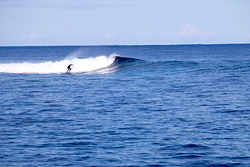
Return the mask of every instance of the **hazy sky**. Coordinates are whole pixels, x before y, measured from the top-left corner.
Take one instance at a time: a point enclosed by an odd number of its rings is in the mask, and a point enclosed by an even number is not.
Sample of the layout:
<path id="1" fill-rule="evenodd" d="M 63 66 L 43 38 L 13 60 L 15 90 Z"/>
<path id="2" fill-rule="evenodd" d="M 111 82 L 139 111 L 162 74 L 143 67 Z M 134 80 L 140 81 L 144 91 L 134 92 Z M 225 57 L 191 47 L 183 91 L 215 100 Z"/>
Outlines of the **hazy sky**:
<path id="1" fill-rule="evenodd" d="M 250 0 L 0 0 L 0 46 L 27 45 L 105 45 L 122 44 L 128 45 L 141 44 L 196 44 L 219 43 L 250 43 Z"/>

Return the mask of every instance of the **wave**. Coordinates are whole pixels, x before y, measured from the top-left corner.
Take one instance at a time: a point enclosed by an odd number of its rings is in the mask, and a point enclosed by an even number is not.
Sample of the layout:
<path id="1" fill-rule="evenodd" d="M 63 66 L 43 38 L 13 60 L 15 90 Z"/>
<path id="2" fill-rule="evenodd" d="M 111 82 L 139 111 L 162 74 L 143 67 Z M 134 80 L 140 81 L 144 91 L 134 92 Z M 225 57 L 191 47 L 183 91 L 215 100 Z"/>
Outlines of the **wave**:
<path id="1" fill-rule="evenodd" d="M 67 67 L 69 64 L 73 64 L 71 73 L 83 73 L 93 71 L 107 67 L 113 63 L 118 55 L 110 55 L 109 57 L 105 56 L 100 56 L 93 58 L 88 58 L 84 59 L 80 58 L 75 58 L 69 59 L 68 57 L 61 61 L 57 61 L 53 62 L 51 61 L 35 63 L 26 62 L 20 63 L 12 63 L 0 64 L 0 73 L 17 73 L 38 74 L 45 74 L 60 73 L 64 73 L 67 71 Z"/>
<path id="2" fill-rule="evenodd" d="M 90 72 L 91 73 L 97 73 L 101 74 L 108 73 L 112 73 L 117 72 L 123 70 L 130 69 L 134 67 L 138 67 L 142 63 L 146 62 L 146 61 L 134 58 L 123 57 L 119 56 L 115 56 L 115 58 L 113 62 L 113 63 L 106 67 L 95 70 Z"/>
<path id="3" fill-rule="evenodd" d="M 77 56 L 79 55 L 74 53 L 74 54 L 67 57 L 64 60 L 60 61 L 56 61 L 54 62 L 50 61 L 35 63 L 28 62 L 18 63 L 5 63 L 0 64 L 0 73 L 13 73 L 36 74 L 41 74 L 66 73 L 68 64 L 73 64 L 72 68 L 71 73 L 84 73 L 91 74 L 95 73 L 99 74 L 110 73 L 116 72 L 123 69 L 127 69 L 132 67 L 133 66 L 137 66 L 142 62 L 147 62 L 139 59 L 124 57 L 119 56 L 121 55 L 113 54 L 109 56 L 100 56 L 93 58 L 88 58 L 84 59 Z"/>
<path id="4" fill-rule="evenodd" d="M 151 61 L 138 59 L 134 58 L 124 57 L 114 54 L 108 56 L 101 56 L 89 58 L 85 58 L 75 57 L 78 55 L 69 56 L 64 59 L 65 60 L 52 62 L 52 61 L 43 62 L 35 63 L 28 62 L 18 63 L 12 63 L 0 64 L 0 73 L 15 73 L 38 74 L 50 74 L 57 73 L 61 74 L 66 73 L 68 64 L 73 64 L 72 68 L 71 73 L 99 74 L 111 73 L 128 70 L 131 71 L 135 70 L 138 71 L 144 70 L 148 71 L 155 70 L 162 70 L 171 72 L 192 71 L 202 71 L 218 70 L 218 68 L 213 66 L 210 62 L 205 61 L 178 60 L 156 61 Z"/>

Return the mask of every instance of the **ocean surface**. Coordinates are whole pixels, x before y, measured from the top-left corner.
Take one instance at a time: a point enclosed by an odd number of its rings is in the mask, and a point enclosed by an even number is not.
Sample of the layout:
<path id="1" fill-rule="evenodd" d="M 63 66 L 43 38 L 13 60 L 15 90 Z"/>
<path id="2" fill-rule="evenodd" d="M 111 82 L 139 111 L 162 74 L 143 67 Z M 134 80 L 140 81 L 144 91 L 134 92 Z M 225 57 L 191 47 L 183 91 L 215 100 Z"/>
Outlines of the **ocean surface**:
<path id="1" fill-rule="evenodd" d="M 0 166 L 7 167 L 27 167 L 40 166 L 50 167 L 59 166 L 105 166 L 109 167 L 118 166 L 143 166 L 192 167 L 250 167 L 250 44 L 227 44 L 225 45 L 166 45 L 126 46 L 47 46 L 17 47 L 0 47 Z M 66 73 L 67 67 L 71 62 L 73 65 L 71 73 Z"/>

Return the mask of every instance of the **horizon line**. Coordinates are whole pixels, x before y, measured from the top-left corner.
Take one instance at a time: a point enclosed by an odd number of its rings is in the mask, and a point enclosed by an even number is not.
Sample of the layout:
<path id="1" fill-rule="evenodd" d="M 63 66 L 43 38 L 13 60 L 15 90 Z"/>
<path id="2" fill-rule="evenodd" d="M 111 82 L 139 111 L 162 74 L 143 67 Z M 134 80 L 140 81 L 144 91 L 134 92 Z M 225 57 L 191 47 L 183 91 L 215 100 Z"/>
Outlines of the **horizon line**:
<path id="1" fill-rule="evenodd" d="M 0 45 L 0 47 L 50 47 L 50 46 L 54 47 L 71 46 L 166 46 L 183 45 L 246 45 L 250 44 L 250 42 L 248 43 L 196 43 L 186 44 L 182 43 L 178 44 L 89 44 L 85 45 L 83 44 L 79 44 L 73 45 L 75 44 L 56 45 L 57 44 L 53 45 Z"/>

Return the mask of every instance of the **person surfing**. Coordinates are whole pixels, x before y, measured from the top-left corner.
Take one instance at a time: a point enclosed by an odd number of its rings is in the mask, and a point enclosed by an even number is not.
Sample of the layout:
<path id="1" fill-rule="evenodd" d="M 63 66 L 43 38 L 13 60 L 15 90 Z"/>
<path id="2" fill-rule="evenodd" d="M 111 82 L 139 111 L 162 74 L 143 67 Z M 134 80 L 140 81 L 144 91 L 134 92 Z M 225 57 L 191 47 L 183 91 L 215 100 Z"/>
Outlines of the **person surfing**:
<path id="1" fill-rule="evenodd" d="M 69 64 L 67 67 L 67 73 L 70 73 L 71 69 L 71 66 L 75 66 L 73 64 Z"/>

